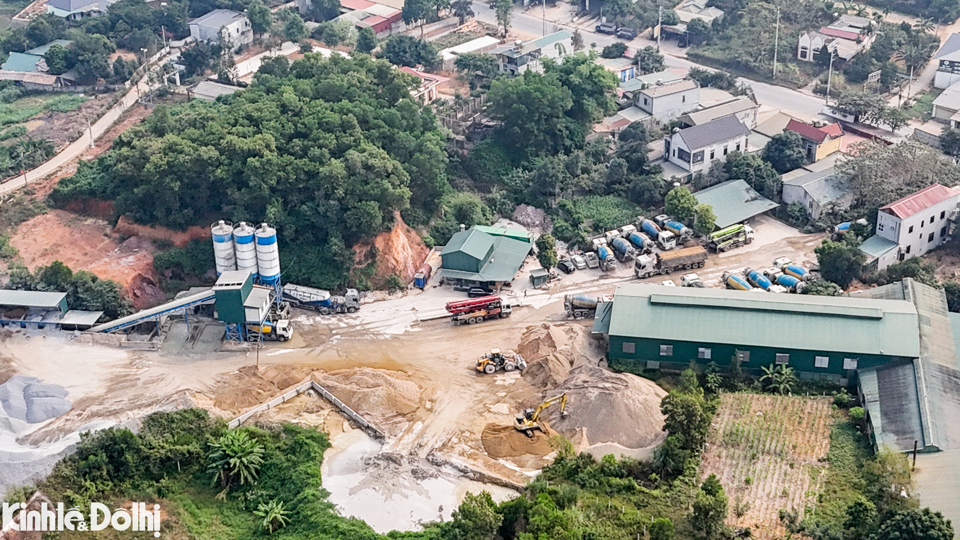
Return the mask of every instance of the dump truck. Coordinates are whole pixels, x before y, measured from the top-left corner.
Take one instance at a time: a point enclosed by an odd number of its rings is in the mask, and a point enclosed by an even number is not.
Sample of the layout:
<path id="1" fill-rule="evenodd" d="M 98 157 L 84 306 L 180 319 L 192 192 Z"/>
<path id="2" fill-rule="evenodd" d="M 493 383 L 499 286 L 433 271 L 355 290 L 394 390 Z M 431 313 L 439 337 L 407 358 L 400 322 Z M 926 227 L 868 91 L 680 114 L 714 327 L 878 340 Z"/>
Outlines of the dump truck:
<path id="1" fill-rule="evenodd" d="M 359 292 L 355 289 L 347 289 L 345 295 L 332 295 L 327 291 L 298 285 L 286 284 L 282 290 L 283 299 L 287 301 L 294 307 L 312 309 L 323 315 L 338 313 L 353 313 L 360 309 L 360 303 Z"/>
<path id="2" fill-rule="evenodd" d="M 616 258 L 621 262 L 626 262 L 633 259 L 636 254 L 636 251 L 629 241 L 621 237 L 615 237 L 610 241 L 609 245 L 612 249 Z"/>
<path id="3" fill-rule="evenodd" d="M 451 321 L 458 325 L 465 324 L 476 324 L 488 319 L 509 317 L 512 313 L 512 307 L 508 304 L 498 295 L 490 295 L 466 300 L 448 302 L 445 306 L 446 311 L 452 314 Z"/>
<path id="4" fill-rule="evenodd" d="M 487 374 L 492 374 L 499 370 L 510 372 L 516 369 L 522 370 L 526 368 L 526 363 L 521 355 L 511 350 L 501 352 L 500 348 L 493 348 L 490 353 L 482 356 L 478 360 L 476 366 L 476 370 Z"/>
<path id="5" fill-rule="evenodd" d="M 284 342 L 292 337 L 292 328 L 289 320 L 284 319 L 274 322 L 268 320 L 260 324 L 248 323 L 246 327 L 247 340 L 251 342 L 265 341 L 274 340 Z"/>
<path id="6" fill-rule="evenodd" d="M 597 255 L 599 262 L 600 269 L 605 272 L 612 271 L 616 266 L 616 260 L 612 250 L 609 246 L 601 245 L 597 247 Z"/>
<path id="7" fill-rule="evenodd" d="M 710 234 L 708 242 L 709 248 L 718 254 L 743 245 L 752 243 L 754 236 L 754 230 L 745 224 L 736 224 Z"/>
<path id="8" fill-rule="evenodd" d="M 760 288 L 768 291 L 772 284 L 770 280 L 760 272 L 748 268 L 744 270 L 744 274 L 748 281 L 752 286 Z"/>
<path id="9" fill-rule="evenodd" d="M 683 287 L 706 288 L 706 285 L 704 284 L 696 273 L 691 273 L 685 274 L 680 279 L 682 288 Z"/>
<path id="10" fill-rule="evenodd" d="M 595 314 L 598 304 L 602 302 L 613 302 L 613 295 L 605 295 L 598 297 L 580 294 L 581 295 L 565 295 L 564 300 L 564 307 L 568 315 L 576 319 L 582 319 Z"/>
<path id="11" fill-rule="evenodd" d="M 659 274 L 670 274 L 673 270 L 702 268 L 707 258 L 707 252 L 702 246 L 694 246 L 669 252 L 663 252 L 653 255 L 643 255 L 635 259 L 635 274 L 641 279 Z"/>
<path id="12" fill-rule="evenodd" d="M 754 288 L 744 279 L 730 272 L 724 272 L 721 278 L 726 286 L 731 289 L 745 291 L 749 291 Z"/>

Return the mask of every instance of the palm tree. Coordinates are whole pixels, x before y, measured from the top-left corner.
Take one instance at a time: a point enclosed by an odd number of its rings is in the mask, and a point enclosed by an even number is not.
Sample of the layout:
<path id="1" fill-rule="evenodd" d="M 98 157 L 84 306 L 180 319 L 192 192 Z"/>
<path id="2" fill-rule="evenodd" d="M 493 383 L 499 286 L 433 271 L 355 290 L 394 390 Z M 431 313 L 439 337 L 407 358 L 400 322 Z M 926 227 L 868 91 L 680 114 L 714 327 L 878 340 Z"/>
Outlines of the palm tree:
<path id="1" fill-rule="evenodd" d="M 861 17 L 865 17 L 867 13 L 866 8 L 865 6 L 861 4 L 857 4 L 854 9 L 855 9 L 855 15 Z"/>
<path id="2" fill-rule="evenodd" d="M 262 530 L 266 530 L 270 534 L 286 526 L 289 522 L 288 513 L 283 507 L 283 503 L 275 499 L 266 504 L 260 503 L 254 514 L 262 519 L 260 526 Z"/>
<path id="3" fill-rule="evenodd" d="M 225 434 L 216 442 L 210 444 L 211 450 L 207 458 L 208 465 L 207 470 L 212 476 L 214 486 L 219 480 L 224 495 L 235 478 L 242 485 L 255 482 L 260 468 L 263 463 L 263 447 L 259 442 L 249 437 L 246 431 L 233 430 Z"/>
<path id="4" fill-rule="evenodd" d="M 458 17 L 460 26 L 464 24 L 467 18 L 475 16 L 475 13 L 472 9 L 473 0 L 454 0 L 452 4 L 452 9 L 453 15 Z"/>
<path id="5" fill-rule="evenodd" d="M 903 60 L 905 66 L 911 70 L 911 78 L 914 71 L 919 69 L 927 60 L 929 56 L 925 48 L 918 44 L 912 44 L 901 49 L 894 55 L 898 59 Z"/>
<path id="6" fill-rule="evenodd" d="M 928 18 L 922 18 L 918 22 L 914 24 L 914 29 L 922 32 L 927 33 L 932 31 L 934 27 L 933 21 Z"/>

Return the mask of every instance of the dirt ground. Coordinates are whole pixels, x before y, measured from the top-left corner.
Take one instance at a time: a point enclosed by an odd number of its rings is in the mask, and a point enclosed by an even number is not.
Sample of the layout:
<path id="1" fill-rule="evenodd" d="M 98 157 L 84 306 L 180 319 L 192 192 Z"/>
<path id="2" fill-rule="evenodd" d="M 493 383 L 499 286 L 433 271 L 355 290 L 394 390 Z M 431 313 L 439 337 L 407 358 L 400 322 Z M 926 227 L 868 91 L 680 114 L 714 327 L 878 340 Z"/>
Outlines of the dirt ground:
<path id="1" fill-rule="evenodd" d="M 77 109 L 69 112 L 49 112 L 33 117 L 26 125 L 28 130 L 26 135 L 33 138 L 45 138 L 53 141 L 58 151 L 75 140 L 88 128 L 88 124 L 93 122 L 100 117 L 110 104 L 115 93 L 93 95 Z"/>
<path id="2" fill-rule="evenodd" d="M 819 480 L 825 468 L 821 460 L 826 457 L 829 447 L 832 412 L 830 399 L 757 395 L 725 394 L 714 418 L 701 468 L 702 477 L 716 473 L 731 503 L 727 523 L 735 527 L 750 527 L 754 537 L 762 540 L 783 538 L 786 532 L 779 519 L 779 509 L 798 511 L 802 520 L 805 508 L 816 501 L 819 490 Z"/>

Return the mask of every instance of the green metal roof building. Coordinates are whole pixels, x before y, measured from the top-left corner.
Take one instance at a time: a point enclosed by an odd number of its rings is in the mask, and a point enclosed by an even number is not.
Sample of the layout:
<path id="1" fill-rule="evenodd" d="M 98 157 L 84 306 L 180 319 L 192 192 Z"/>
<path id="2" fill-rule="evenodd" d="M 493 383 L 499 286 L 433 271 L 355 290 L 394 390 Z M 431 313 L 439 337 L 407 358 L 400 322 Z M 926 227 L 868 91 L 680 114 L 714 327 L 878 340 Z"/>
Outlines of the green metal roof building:
<path id="1" fill-rule="evenodd" d="M 842 298 L 749 292 L 720 289 L 672 288 L 648 284 L 626 284 L 618 286 L 612 308 L 599 310 L 594 330 L 609 335 L 608 357 L 612 359 L 643 362 L 650 368 L 670 367 L 685 368 L 691 360 L 728 366 L 736 355 L 745 370 L 778 363 L 791 365 L 802 377 L 838 380 L 848 378 L 856 369 L 916 357 L 921 349 L 917 333 L 904 333 L 902 328 L 917 328 L 918 316 L 914 305 L 906 301 Z"/>
<path id="2" fill-rule="evenodd" d="M 743 180 L 730 180 L 693 193 L 699 204 L 706 204 L 712 207 L 716 218 L 716 227 L 720 229 L 742 222 L 777 207 L 777 203 L 763 197 Z"/>
<path id="3" fill-rule="evenodd" d="M 441 273 L 443 277 L 463 285 L 481 284 L 500 285 L 513 280 L 532 248 L 531 242 L 504 236 L 494 236 L 475 227 L 454 234 L 441 253 L 442 263 Z"/>

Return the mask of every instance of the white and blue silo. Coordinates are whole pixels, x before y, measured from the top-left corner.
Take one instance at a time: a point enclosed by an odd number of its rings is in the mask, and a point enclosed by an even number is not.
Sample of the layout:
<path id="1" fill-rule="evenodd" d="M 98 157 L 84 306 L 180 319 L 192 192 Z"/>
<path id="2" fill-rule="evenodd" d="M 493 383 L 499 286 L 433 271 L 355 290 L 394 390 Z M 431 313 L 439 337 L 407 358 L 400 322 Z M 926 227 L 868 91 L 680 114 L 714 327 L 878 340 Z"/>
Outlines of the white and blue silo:
<path id="1" fill-rule="evenodd" d="M 240 222 L 233 231 L 233 236 L 235 249 L 236 267 L 237 271 L 249 271 L 255 281 L 258 276 L 258 271 L 257 248 L 255 242 L 255 228 L 245 222 Z"/>
<path id="2" fill-rule="evenodd" d="M 237 268 L 234 245 L 234 228 L 231 223 L 222 220 L 211 225 L 211 229 L 215 259 L 216 272 L 218 276 L 224 272 L 236 270 Z"/>
<path id="3" fill-rule="evenodd" d="M 276 230 L 263 222 L 256 230 L 256 251 L 260 281 L 262 284 L 275 286 L 279 284 L 280 280 L 281 270 L 279 260 L 279 256 Z"/>

